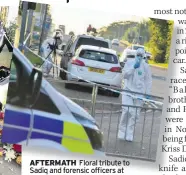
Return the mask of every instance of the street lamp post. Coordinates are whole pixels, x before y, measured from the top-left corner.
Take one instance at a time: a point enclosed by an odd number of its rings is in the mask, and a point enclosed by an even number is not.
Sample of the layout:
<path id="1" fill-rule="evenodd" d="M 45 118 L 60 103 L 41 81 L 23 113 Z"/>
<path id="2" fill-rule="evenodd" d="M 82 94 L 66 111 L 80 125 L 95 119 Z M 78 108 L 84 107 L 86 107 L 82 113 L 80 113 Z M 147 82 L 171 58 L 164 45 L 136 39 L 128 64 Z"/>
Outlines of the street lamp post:
<path id="1" fill-rule="evenodd" d="M 46 3 L 45 8 L 44 15 L 42 27 L 41 35 L 40 39 L 39 48 L 38 54 L 40 54 L 40 48 L 42 44 L 45 30 L 45 24 L 47 16 L 47 10 L 48 6 Z"/>
<path id="2" fill-rule="evenodd" d="M 30 34 L 32 26 L 33 15 L 33 11 L 31 8 L 29 11 L 27 24 L 26 37 Z M 30 37 L 27 42 L 28 45 L 30 45 Z"/>
<path id="3" fill-rule="evenodd" d="M 21 26 L 20 35 L 19 44 L 19 48 L 23 53 L 23 45 L 25 33 L 25 29 L 26 25 L 27 16 L 28 2 L 27 1 L 23 1 L 23 8 L 22 19 Z"/>

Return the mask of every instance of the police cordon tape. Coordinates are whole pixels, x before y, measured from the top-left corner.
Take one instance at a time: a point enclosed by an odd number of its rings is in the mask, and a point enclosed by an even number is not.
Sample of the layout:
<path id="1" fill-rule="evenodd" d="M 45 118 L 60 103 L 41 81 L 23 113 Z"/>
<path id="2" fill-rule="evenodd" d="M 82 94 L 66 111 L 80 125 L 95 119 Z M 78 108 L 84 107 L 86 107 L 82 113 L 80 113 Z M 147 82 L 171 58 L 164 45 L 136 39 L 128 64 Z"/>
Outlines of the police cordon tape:
<path id="1" fill-rule="evenodd" d="M 76 75 L 67 71 L 64 69 L 58 66 L 44 58 L 39 55 L 38 55 L 31 50 L 31 49 L 26 46 L 25 48 L 32 53 L 38 57 L 44 62 L 47 62 L 51 64 L 58 69 L 77 78 L 78 80 L 82 80 L 93 85 L 97 85 L 99 87 L 103 88 L 103 89 L 118 93 L 123 94 L 127 94 L 125 95 L 129 96 L 134 99 L 141 100 L 145 102 L 154 104 L 162 106 L 163 104 L 163 103 L 158 101 L 147 99 L 148 98 L 143 98 L 138 96 L 132 95 L 129 93 L 123 92 L 110 88 L 109 88 L 102 86 L 101 85 L 88 80 L 83 79 L 83 78 Z"/>
<path id="2" fill-rule="evenodd" d="M 39 55 L 38 55 L 31 50 L 31 49 L 26 46 L 26 44 L 28 40 L 31 35 L 31 33 L 29 33 L 25 41 L 24 42 L 23 47 L 25 48 L 38 57 L 44 62 L 47 62 L 51 64 L 58 69 L 77 78 L 78 80 L 82 80 L 93 85 L 97 85 L 99 87 L 103 88 L 103 89 L 118 93 L 122 94 L 124 93 L 126 94 L 126 92 L 122 92 L 114 89 L 113 88 L 109 88 L 101 86 L 101 85 L 88 80 L 83 79 L 83 78 L 73 74 L 60 67 L 56 65 L 44 58 Z M 129 94 L 127 94 L 129 96 L 133 98 L 134 99 L 142 100 L 142 101 L 154 104 L 160 105 L 162 106 L 163 104 L 164 103 L 153 100 L 148 99 L 139 97 Z"/>
<path id="3" fill-rule="evenodd" d="M 23 43 L 23 46 L 25 46 L 31 35 L 31 33 L 29 33 L 27 37 Z"/>

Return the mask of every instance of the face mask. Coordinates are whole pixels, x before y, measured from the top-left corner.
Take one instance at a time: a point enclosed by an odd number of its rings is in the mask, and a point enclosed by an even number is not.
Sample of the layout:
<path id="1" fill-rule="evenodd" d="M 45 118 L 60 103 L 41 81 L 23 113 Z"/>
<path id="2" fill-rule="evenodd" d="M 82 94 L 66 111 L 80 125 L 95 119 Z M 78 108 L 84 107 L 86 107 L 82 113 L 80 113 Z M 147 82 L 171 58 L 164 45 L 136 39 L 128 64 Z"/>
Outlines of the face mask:
<path id="1" fill-rule="evenodd" d="M 141 56 L 137 56 L 136 59 L 137 61 L 141 62 L 142 58 Z"/>

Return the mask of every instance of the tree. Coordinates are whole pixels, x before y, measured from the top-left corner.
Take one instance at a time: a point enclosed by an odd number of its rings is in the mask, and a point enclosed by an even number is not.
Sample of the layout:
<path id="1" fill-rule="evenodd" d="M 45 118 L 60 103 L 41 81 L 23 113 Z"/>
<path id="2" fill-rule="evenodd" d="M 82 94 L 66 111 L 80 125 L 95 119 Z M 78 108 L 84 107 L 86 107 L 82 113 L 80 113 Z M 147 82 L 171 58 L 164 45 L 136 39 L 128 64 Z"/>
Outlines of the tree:
<path id="1" fill-rule="evenodd" d="M 150 33 L 149 29 L 148 20 L 145 20 L 140 23 L 135 23 L 137 24 L 133 26 L 128 28 L 124 33 L 123 39 L 126 40 L 131 43 L 135 43 L 133 41 L 138 42 L 140 41 L 140 44 L 144 45 L 144 44 L 148 42 L 150 37 Z"/>
<path id="2" fill-rule="evenodd" d="M 128 28 L 125 33 L 123 37 L 123 39 L 131 43 L 135 40 L 137 40 L 135 39 L 139 36 L 138 35 L 137 27 L 132 27 L 134 28 Z"/>
<path id="3" fill-rule="evenodd" d="M 173 31 L 174 22 L 172 21 L 168 21 L 168 28 L 169 28 L 167 36 L 167 43 L 166 58 L 166 62 L 168 62 L 170 55 L 170 50 L 171 42 Z"/>
<path id="4" fill-rule="evenodd" d="M 162 63 L 163 63 L 167 62 L 169 55 L 171 38 L 172 34 L 172 30 L 173 24 L 172 22 L 166 20 L 158 19 L 151 18 L 149 22 L 150 30 L 150 34 L 151 34 L 149 43 L 151 52 L 152 52 L 153 57 L 155 62 Z"/>
<path id="5" fill-rule="evenodd" d="M 7 35 L 8 36 L 11 43 L 14 44 L 16 29 L 17 31 L 18 25 L 16 24 L 16 20 L 12 21 L 11 21 L 9 25 L 6 29 Z"/>
<path id="6" fill-rule="evenodd" d="M 135 26 L 139 23 L 132 21 L 117 21 L 119 22 L 114 22 L 108 25 L 109 26 L 104 26 L 101 28 L 97 30 L 98 34 L 103 37 L 106 38 L 108 38 L 112 40 L 113 39 L 116 37 L 119 39 L 122 39 L 126 31 L 130 28 L 136 27 Z"/>

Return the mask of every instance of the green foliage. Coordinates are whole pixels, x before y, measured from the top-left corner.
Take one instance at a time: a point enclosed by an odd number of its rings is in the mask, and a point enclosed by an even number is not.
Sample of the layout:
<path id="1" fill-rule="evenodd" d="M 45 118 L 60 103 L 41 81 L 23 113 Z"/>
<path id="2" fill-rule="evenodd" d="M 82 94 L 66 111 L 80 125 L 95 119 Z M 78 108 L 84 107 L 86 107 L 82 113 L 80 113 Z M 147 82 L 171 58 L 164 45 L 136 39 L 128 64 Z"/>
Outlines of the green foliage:
<path id="1" fill-rule="evenodd" d="M 137 27 L 132 27 L 134 28 L 128 28 L 125 33 L 122 39 L 125 40 L 126 40 L 131 43 L 135 43 L 136 41 L 137 36 L 138 38 L 138 32 Z"/>
<path id="2" fill-rule="evenodd" d="M 151 18 L 147 20 L 143 20 L 142 22 L 124 21 L 114 22 L 107 26 L 102 27 L 98 32 L 100 37 L 101 36 L 107 38 L 111 40 L 115 38 L 122 39 L 123 42 L 132 43 L 138 43 L 144 45 L 147 51 L 151 52 L 152 55 L 155 63 L 167 63 L 169 59 L 170 54 L 170 50 L 171 40 L 173 28 L 173 21 L 169 21 L 160 19 L 155 19 Z M 139 36 L 141 36 L 141 38 L 139 41 Z"/>
<path id="3" fill-rule="evenodd" d="M 158 63 L 164 63 L 168 61 L 169 56 L 170 48 L 172 33 L 173 25 L 172 21 L 170 21 L 159 19 L 155 19 L 151 18 L 149 22 L 150 36 L 149 46 L 150 44 L 150 50 L 153 56 L 154 61 Z"/>
<path id="4" fill-rule="evenodd" d="M 16 23 L 16 19 L 15 21 L 11 21 L 9 25 L 6 29 L 7 35 L 11 43 L 14 44 L 16 29 L 17 31 L 18 25 Z"/>
<path id="5" fill-rule="evenodd" d="M 170 55 L 170 47 L 171 49 L 170 45 L 171 47 L 171 42 L 173 31 L 174 22 L 172 21 L 168 21 L 168 28 L 169 28 L 167 36 L 167 44 L 166 57 L 165 55 L 166 59 L 166 62 L 168 62 Z"/>
<path id="6" fill-rule="evenodd" d="M 139 44 L 142 44 L 143 45 L 148 42 L 150 37 L 149 26 L 148 21 L 144 21 L 146 20 L 142 21 L 143 22 L 139 23 L 135 26 L 131 28 L 128 28 L 124 34 L 123 39 L 124 40 L 126 40 L 131 43 L 135 43 L 135 44 L 139 42 Z M 139 40 L 139 36 L 141 36 L 141 40 Z"/>
<path id="7" fill-rule="evenodd" d="M 134 27 L 138 24 L 137 22 L 129 21 L 117 21 L 119 22 L 114 22 L 107 26 L 102 27 L 102 28 L 97 31 L 99 35 L 99 36 L 110 39 L 111 40 L 115 38 L 122 39 L 123 36 L 125 32 L 126 31 L 130 28 Z"/>

